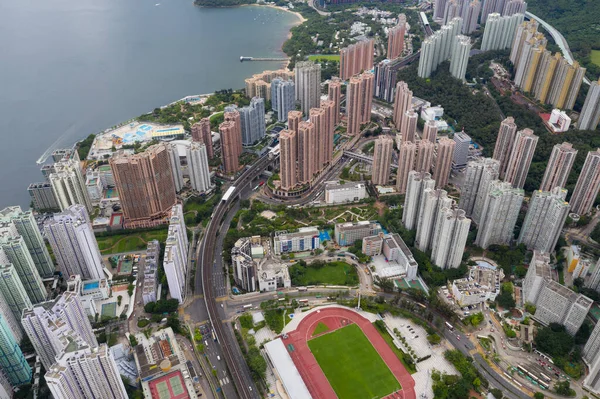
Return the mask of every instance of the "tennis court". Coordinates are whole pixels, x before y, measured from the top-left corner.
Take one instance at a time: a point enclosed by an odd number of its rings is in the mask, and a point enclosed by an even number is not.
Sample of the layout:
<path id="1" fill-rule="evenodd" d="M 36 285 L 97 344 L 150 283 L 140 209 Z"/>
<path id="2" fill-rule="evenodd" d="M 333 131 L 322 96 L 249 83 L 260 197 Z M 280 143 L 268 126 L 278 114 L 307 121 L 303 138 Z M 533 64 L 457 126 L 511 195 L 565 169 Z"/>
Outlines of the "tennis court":
<path id="1" fill-rule="evenodd" d="M 102 317 L 116 317 L 116 314 L 117 306 L 116 302 L 110 302 L 112 303 L 107 303 L 102 305 L 101 314 Z"/>

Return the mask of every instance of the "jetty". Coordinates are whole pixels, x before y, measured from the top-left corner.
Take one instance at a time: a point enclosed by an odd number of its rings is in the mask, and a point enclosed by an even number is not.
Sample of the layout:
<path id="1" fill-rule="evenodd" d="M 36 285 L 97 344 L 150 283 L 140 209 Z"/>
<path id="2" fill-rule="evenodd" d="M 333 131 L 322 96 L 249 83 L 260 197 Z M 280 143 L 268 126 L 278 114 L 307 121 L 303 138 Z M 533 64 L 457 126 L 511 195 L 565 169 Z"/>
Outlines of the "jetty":
<path id="1" fill-rule="evenodd" d="M 256 57 L 240 56 L 240 62 L 249 61 L 270 61 L 281 62 L 285 62 L 289 61 L 289 58 L 260 58 Z"/>

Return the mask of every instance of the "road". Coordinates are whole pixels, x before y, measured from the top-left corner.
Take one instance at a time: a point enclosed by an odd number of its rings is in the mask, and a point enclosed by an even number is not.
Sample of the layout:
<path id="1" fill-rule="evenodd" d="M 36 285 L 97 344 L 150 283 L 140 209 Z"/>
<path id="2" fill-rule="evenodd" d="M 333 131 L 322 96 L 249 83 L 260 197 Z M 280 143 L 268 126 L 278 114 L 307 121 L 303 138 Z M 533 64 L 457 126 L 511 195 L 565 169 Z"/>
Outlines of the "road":
<path id="1" fill-rule="evenodd" d="M 223 280 L 224 276 L 215 278 L 222 284 L 215 286 L 213 275 L 217 262 L 221 257 L 222 242 L 224 238 L 223 228 L 227 228 L 229 223 L 221 223 L 232 213 L 230 207 L 235 206 L 239 195 L 247 190 L 248 185 L 260 175 L 272 160 L 266 154 L 244 172 L 234 183 L 235 190 L 228 199 L 224 199 L 216 206 L 211 219 L 205 231 L 204 237 L 197 250 L 197 267 L 195 283 L 195 293 L 203 292 L 203 300 L 194 300 L 188 307 L 193 308 L 202 308 L 203 303 L 208 313 L 209 319 L 217 339 L 213 344 L 215 350 L 214 355 L 221 358 L 213 364 L 222 385 L 223 392 L 228 399 L 239 398 L 245 399 L 258 397 L 257 391 L 234 335 L 229 323 L 225 322 L 223 307 L 215 300 L 222 294 Z M 196 314 L 202 310 L 194 310 Z M 220 272 L 224 271 L 221 264 Z"/>

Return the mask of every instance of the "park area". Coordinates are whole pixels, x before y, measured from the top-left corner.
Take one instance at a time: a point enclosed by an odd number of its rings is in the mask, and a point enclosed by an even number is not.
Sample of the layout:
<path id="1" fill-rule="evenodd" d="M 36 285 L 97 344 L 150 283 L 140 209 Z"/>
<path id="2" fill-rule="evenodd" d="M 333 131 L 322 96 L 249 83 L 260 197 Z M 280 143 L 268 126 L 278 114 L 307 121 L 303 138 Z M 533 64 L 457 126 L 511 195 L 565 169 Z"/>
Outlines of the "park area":
<path id="1" fill-rule="evenodd" d="M 593 63 L 596 65 L 600 66 L 600 50 L 591 50 L 591 55 L 590 55 L 592 63 Z"/>
<path id="2" fill-rule="evenodd" d="M 102 236 L 102 235 L 96 237 L 100 251 L 104 255 L 145 250 L 149 241 L 156 240 L 163 242 L 166 240 L 168 231 L 165 227 L 160 229 L 150 230 Z"/>
<path id="3" fill-rule="evenodd" d="M 289 271 L 291 279 L 292 285 L 296 286 L 317 285 L 321 284 L 332 285 L 342 285 L 353 286 L 359 284 L 358 274 L 354 266 L 342 261 L 327 262 L 319 261 L 315 261 L 308 265 L 301 261 L 289 267 Z"/>
<path id="4" fill-rule="evenodd" d="M 308 346 L 339 399 L 350 399 L 381 398 L 401 389 L 400 384 L 369 341 L 363 333 L 358 325 L 352 324 L 308 341 Z"/>

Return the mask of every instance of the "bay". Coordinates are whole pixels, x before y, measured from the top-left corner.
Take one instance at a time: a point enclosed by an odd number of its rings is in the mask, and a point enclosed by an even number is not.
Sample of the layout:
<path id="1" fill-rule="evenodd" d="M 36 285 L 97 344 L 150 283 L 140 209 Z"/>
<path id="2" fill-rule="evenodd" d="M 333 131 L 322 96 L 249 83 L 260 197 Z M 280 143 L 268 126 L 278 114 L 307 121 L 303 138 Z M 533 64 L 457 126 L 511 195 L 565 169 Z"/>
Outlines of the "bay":
<path id="1" fill-rule="evenodd" d="M 291 27 L 299 21 L 294 14 L 263 6 L 253 6 L 217 9 L 195 7 L 190 0 L 0 0 L 0 184 L 1 189 L 0 206 L 19 205 L 28 208 L 30 200 L 27 191 L 29 183 L 43 180 L 36 161 L 49 150 L 71 146 L 75 141 L 187 95 L 208 93 L 225 88 L 241 88 L 246 77 L 266 69 L 276 69 L 282 65 L 275 62 L 239 62 L 239 56 L 282 57 L 281 48 Z"/>

